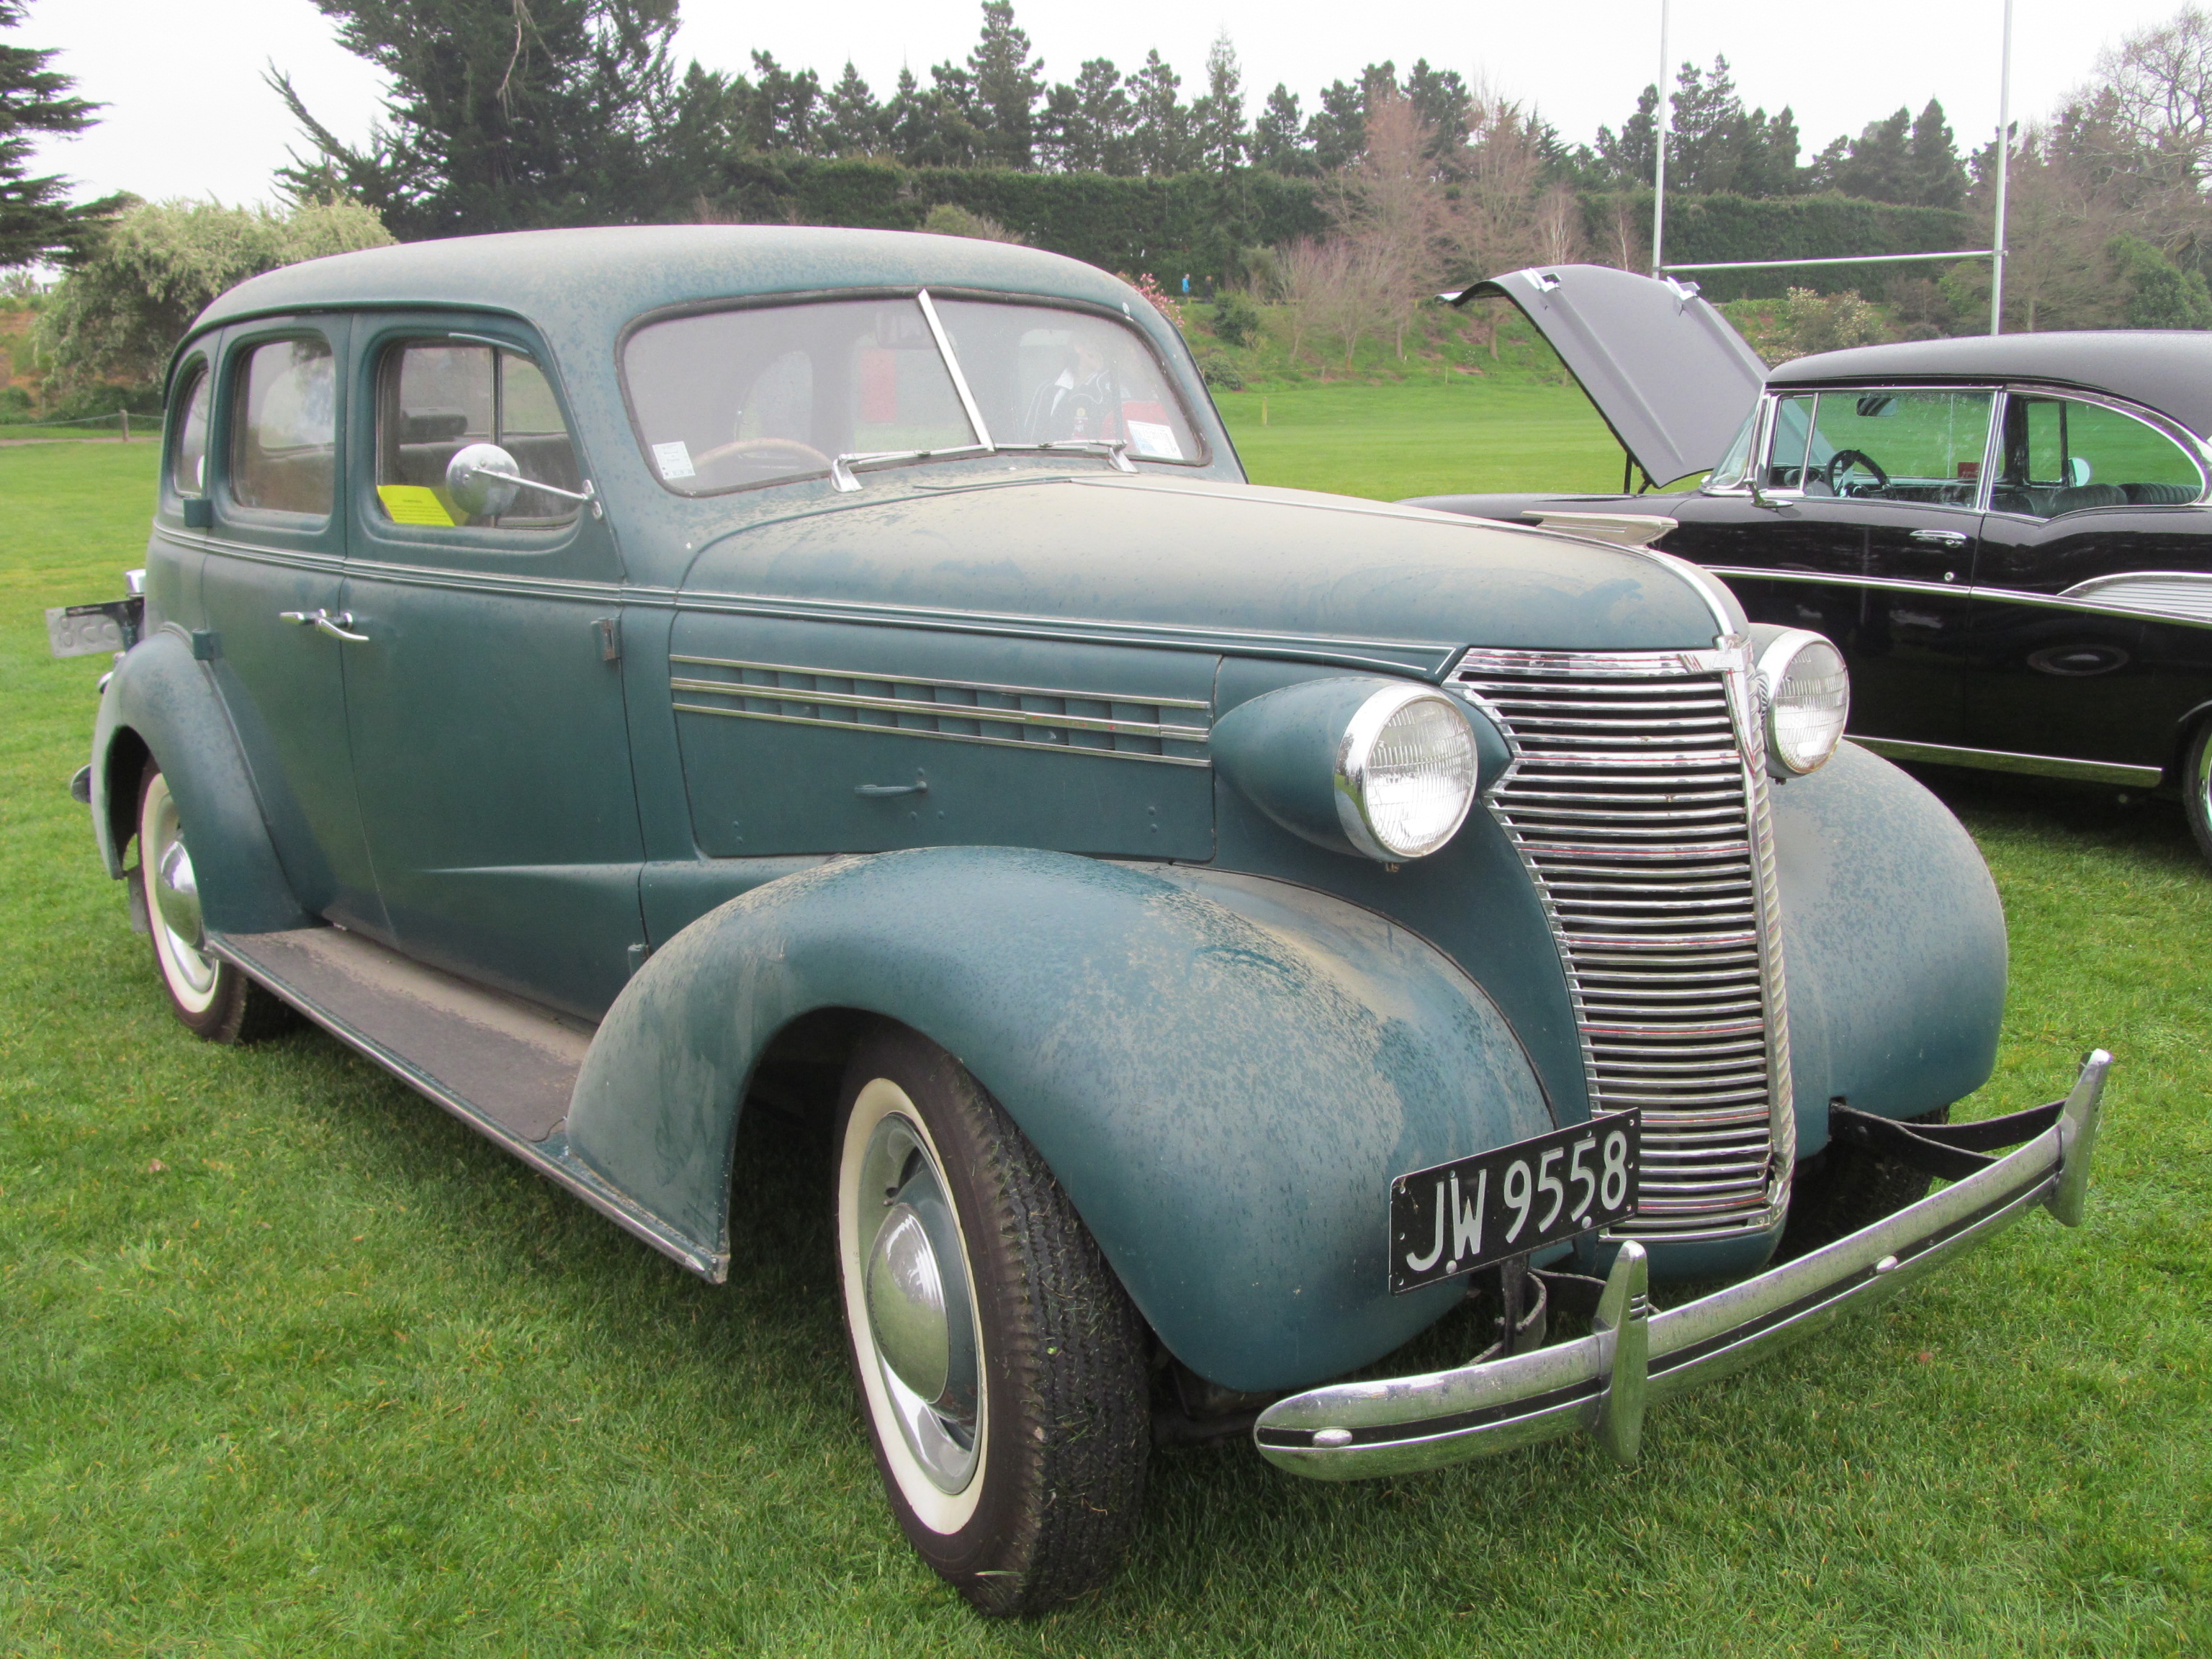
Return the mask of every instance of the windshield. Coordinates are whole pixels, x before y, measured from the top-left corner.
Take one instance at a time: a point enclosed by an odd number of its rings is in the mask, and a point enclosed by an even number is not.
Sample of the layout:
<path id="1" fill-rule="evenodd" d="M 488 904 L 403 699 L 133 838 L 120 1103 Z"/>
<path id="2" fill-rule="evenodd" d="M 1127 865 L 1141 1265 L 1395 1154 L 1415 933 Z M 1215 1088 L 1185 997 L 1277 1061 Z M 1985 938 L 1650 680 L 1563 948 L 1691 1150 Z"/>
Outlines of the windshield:
<path id="1" fill-rule="evenodd" d="M 1751 411 L 1747 413 L 1720 461 L 1713 467 L 1703 487 L 1708 493 L 1736 489 L 1744 485 L 1748 471 L 1752 441 L 1759 410 L 1755 403 Z"/>
<path id="2" fill-rule="evenodd" d="M 996 301 L 939 300 L 935 307 L 982 428 L 978 430 L 920 300 L 903 299 L 749 307 L 669 319 L 636 330 L 623 348 L 623 372 L 647 458 L 667 489 L 693 496 L 826 474 L 837 458 L 915 457 L 975 450 L 1120 445 L 1136 459 L 1194 463 L 1203 451 L 1158 361 L 1135 331 L 1115 320 L 1072 309 Z"/>

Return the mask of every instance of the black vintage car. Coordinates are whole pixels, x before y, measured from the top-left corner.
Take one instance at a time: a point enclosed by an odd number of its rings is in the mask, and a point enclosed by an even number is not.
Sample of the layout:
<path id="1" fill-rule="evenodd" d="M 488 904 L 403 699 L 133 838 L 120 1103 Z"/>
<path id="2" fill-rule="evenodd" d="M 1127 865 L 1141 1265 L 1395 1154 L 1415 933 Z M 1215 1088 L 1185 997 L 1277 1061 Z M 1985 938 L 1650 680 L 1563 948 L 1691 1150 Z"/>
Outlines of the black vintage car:
<path id="1" fill-rule="evenodd" d="M 2198 844 L 2212 858 L 2212 334 L 2107 331 L 1957 338 L 1853 349 L 1795 359 L 1769 371 L 1692 287 L 1593 266 L 1516 271 L 1456 296 L 1510 298 L 1558 349 L 1614 430 L 1645 483 L 1706 472 L 1695 489 L 1604 496 L 1448 496 L 1420 503 L 1480 516 L 1535 522 L 1684 556 L 1725 577 L 1753 620 L 1819 630 L 1841 647 L 1850 669 L 1852 737 L 1892 757 L 2035 774 L 2181 793 Z"/>

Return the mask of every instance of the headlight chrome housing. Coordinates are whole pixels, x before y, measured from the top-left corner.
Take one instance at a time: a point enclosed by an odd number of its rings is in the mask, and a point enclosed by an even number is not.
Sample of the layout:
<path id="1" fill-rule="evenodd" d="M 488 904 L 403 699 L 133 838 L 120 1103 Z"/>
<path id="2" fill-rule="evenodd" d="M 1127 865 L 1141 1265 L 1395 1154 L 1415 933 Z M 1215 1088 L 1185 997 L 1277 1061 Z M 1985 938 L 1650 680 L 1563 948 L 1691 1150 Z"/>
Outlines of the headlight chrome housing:
<path id="1" fill-rule="evenodd" d="M 1758 655 L 1757 672 L 1765 694 L 1767 747 L 1771 761 L 1787 773 L 1802 775 L 1816 770 L 1832 756 L 1845 731 L 1850 703 L 1848 672 L 1838 647 L 1820 635 L 1801 629 L 1784 629 L 1764 642 Z"/>
<path id="2" fill-rule="evenodd" d="M 1387 863 L 1424 857 L 1444 846 L 1461 828 L 1475 798 L 1479 770 L 1474 738 L 1465 715 L 1446 694 L 1425 687 L 1400 684 L 1377 691 L 1363 702 L 1346 725 L 1337 751 L 1334 782 L 1340 823 L 1347 840 L 1367 856 Z"/>

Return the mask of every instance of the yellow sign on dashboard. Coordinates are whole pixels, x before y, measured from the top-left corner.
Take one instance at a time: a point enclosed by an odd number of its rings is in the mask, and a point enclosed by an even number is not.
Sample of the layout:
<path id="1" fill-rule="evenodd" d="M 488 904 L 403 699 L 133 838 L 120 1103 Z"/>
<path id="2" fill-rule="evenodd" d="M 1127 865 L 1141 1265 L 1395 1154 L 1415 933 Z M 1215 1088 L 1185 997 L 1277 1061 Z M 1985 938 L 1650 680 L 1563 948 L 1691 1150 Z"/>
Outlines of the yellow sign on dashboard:
<path id="1" fill-rule="evenodd" d="M 392 521 L 399 524 L 452 527 L 456 522 L 437 491 L 427 486 L 378 485 L 378 495 Z"/>

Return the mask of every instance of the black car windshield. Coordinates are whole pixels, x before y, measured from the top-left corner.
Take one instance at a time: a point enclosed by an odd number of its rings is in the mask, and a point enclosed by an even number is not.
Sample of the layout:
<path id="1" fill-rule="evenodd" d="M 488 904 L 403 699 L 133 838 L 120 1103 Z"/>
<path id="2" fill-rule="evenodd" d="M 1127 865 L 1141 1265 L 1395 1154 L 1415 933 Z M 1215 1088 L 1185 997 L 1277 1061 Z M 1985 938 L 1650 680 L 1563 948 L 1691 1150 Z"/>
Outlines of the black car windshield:
<path id="1" fill-rule="evenodd" d="M 623 373 L 647 459 L 665 486 L 682 495 L 703 495 L 825 474 L 842 456 L 848 469 L 875 460 L 1060 447 L 1168 462 L 1202 460 L 1202 449 L 1157 359 L 1136 331 L 1115 319 L 1060 307 L 945 299 L 934 305 L 953 356 L 941 352 L 922 301 L 905 298 L 748 307 L 672 318 L 636 330 L 624 346 Z"/>

